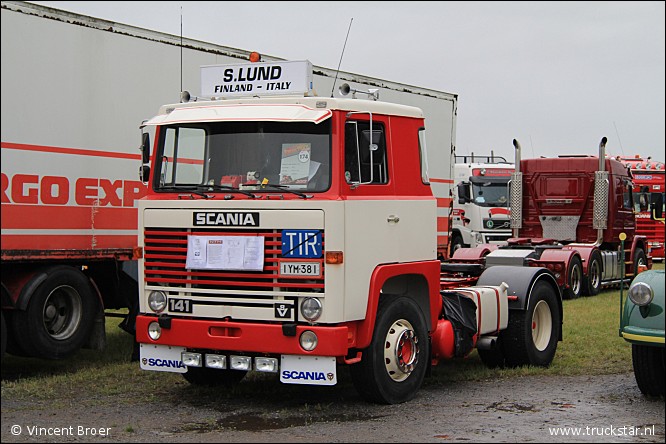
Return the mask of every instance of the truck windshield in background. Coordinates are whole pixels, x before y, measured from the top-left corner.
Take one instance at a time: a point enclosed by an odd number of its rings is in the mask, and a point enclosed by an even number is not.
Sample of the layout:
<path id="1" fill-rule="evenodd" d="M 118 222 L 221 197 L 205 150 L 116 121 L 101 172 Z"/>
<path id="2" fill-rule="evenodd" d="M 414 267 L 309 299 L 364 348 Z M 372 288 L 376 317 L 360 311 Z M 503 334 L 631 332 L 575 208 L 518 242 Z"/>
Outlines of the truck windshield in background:
<path id="1" fill-rule="evenodd" d="M 471 198 L 474 203 L 480 206 L 487 207 L 507 207 L 507 185 L 510 177 L 484 177 L 474 176 L 470 178 L 471 182 L 472 194 Z"/>
<path id="2" fill-rule="evenodd" d="M 331 127 L 330 121 L 317 124 L 306 122 L 234 122 L 225 122 L 171 125 L 162 129 L 159 139 L 158 160 L 154 186 L 157 191 L 190 190 L 199 187 L 208 192 L 245 188 L 260 192 L 262 185 L 274 185 L 296 191 L 303 190 L 314 192 L 326 191 L 330 185 Z M 268 187 L 265 191 L 276 191 Z"/>

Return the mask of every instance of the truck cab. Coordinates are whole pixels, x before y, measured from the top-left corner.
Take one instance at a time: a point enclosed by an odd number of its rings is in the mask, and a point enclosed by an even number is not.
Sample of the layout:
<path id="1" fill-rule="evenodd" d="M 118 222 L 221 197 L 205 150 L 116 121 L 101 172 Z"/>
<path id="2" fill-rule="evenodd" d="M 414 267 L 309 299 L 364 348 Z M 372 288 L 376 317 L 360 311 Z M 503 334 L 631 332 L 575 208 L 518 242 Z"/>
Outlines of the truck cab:
<path id="1" fill-rule="evenodd" d="M 469 156 L 456 155 L 456 162 L 454 166 L 453 215 L 452 225 L 451 254 L 460 248 L 474 248 L 482 244 L 505 245 L 507 240 L 511 235 L 509 216 L 509 180 L 515 166 L 508 162 L 502 157 L 492 155 L 488 156 L 475 156 L 473 153 Z"/>

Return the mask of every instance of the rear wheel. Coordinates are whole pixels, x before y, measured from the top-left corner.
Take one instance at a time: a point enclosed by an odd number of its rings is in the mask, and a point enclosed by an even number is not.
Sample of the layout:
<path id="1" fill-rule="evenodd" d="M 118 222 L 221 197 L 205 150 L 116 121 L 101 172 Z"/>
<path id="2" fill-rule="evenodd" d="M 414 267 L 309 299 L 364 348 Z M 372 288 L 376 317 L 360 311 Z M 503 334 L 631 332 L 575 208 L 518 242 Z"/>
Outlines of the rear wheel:
<path id="1" fill-rule="evenodd" d="M 588 267 L 588 274 L 584 278 L 584 294 L 591 296 L 597 295 L 600 291 L 602 278 L 602 268 L 601 259 L 598 254 L 593 254 L 590 260 Z"/>
<path id="2" fill-rule="evenodd" d="M 14 328 L 17 334 L 16 339 L 21 349 L 31 356 L 47 359 L 60 359 L 70 356 L 81 348 L 88 338 L 99 307 L 99 301 L 87 277 L 77 269 L 65 266 L 58 266 L 45 271 L 46 277 L 31 296 L 26 310 L 16 310 L 13 314 Z"/>
<path id="3" fill-rule="evenodd" d="M 664 396 L 665 392 L 665 385 L 664 378 L 665 372 L 664 359 L 665 347 L 655 347 L 632 344 L 632 361 L 636 381 L 639 388 L 642 393 L 648 396 Z"/>
<path id="4" fill-rule="evenodd" d="M 532 365 L 544 367 L 550 365 L 554 357 L 559 339 L 561 325 L 556 292 L 547 282 L 539 281 L 533 288 L 529 299 L 527 311 L 511 310 L 507 329 L 502 334 L 502 349 L 508 366 Z"/>
<path id="5" fill-rule="evenodd" d="M 208 367 L 188 367 L 188 371 L 182 375 L 190 383 L 194 385 L 211 386 L 219 386 L 230 387 L 237 384 L 246 376 L 247 372 L 238 370 L 225 370 L 206 368 Z"/>
<path id="6" fill-rule="evenodd" d="M 568 299 L 575 299 L 579 297 L 582 292 L 583 276 L 582 264 L 581 260 L 578 256 L 574 256 L 569 264 L 567 271 L 567 280 L 568 288 L 566 288 L 564 292 Z"/>
<path id="7" fill-rule="evenodd" d="M 406 402 L 414 397 L 422 384 L 429 362 L 430 350 L 426 325 L 421 311 L 414 301 L 405 297 L 396 298 L 385 296 L 380 302 L 373 336 L 370 346 L 364 350 L 361 362 L 351 366 L 351 374 L 354 385 L 363 398 L 372 402 L 391 404 Z"/>

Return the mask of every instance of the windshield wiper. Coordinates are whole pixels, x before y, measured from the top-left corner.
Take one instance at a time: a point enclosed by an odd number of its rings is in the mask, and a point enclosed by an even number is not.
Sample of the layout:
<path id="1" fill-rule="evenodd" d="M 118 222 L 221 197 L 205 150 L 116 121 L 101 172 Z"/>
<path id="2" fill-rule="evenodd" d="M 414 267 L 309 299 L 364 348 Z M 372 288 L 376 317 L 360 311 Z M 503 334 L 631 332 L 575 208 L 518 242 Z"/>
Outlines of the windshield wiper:
<path id="1" fill-rule="evenodd" d="M 157 191 L 161 191 L 180 192 L 189 193 L 197 195 L 207 199 L 213 197 L 202 192 L 197 190 L 193 190 L 191 186 L 189 187 L 185 187 L 167 186 L 169 187 L 162 186 L 157 189 Z"/>
<path id="2" fill-rule="evenodd" d="M 258 197 L 256 195 L 248 191 L 233 187 L 234 186 L 211 184 L 213 185 L 198 185 L 197 187 L 199 190 L 204 189 L 207 191 L 227 191 L 238 192 L 243 194 L 254 199 Z"/>
<path id="3" fill-rule="evenodd" d="M 301 192 L 290 189 L 289 187 L 285 185 L 271 184 L 257 184 L 256 185 L 260 186 L 261 189 L 268 188 L 281 191 L 286 191 L 296 195 L 304 199 L 312 198 L 314 196 L 313 195 L 301 193 Z M 247 184 L 243 184 L 241 185 L 245 185 Z M 251 185 L 255 185 L 255 184 L 251 184 Z"/>

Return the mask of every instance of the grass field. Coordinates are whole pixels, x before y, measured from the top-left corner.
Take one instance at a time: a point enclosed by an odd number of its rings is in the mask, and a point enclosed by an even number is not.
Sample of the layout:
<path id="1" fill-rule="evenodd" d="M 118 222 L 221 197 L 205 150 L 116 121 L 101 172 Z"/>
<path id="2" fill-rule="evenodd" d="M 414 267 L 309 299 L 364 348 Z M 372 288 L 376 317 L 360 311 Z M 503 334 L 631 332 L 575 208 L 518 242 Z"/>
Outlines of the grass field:
<path id="1" fill-rule="evenodd" d="M 104 352 L 82 350 L 71 359 L 63 361 L 51 361 L 7 355 L 2 359 L 2 373 L 1 394 L 3 399 L 22 400 L 65 400 L 73 393 L 89 393 L 100 398 L 114 396 L 115 401 L 133 402 L 182 396 L 184 390 L 173 390 L 178 387 L 184 388 L 188 385 L 180 375 L 168 373 L 141 371 L 138 362 L 130 362 L 133 341 L 132 337 L 117 327 L 118 318 L 107 318 L 108 345 Z M 488 369 L 481 362 L 476 352 L 465 358 L 441 362 L 426 381 L 425 386 L 454 381 L 517 377 L 523 375 L 588 375 L 632 372 L 631 347 L 619 335 L 620 289 L 603 291 L 597 296 L 564 301 L 563 341 L 559 343 L 554 362 L 547 368 Z M 233 396 L 237 391 L 280 392 L 280 384 L 275 374 L 248 377 L 255 384 L 243 384 L 228 395 Z M 340 384 L 349 383 L 345 370 L 339 370 Z M 204 390 L 194 387 L 187 392 L 200 397 Z M 655 264 L 655 268 L 664 269 L 664 264 Z M 623 293 L 626 300 L 626 288 Z"/>

